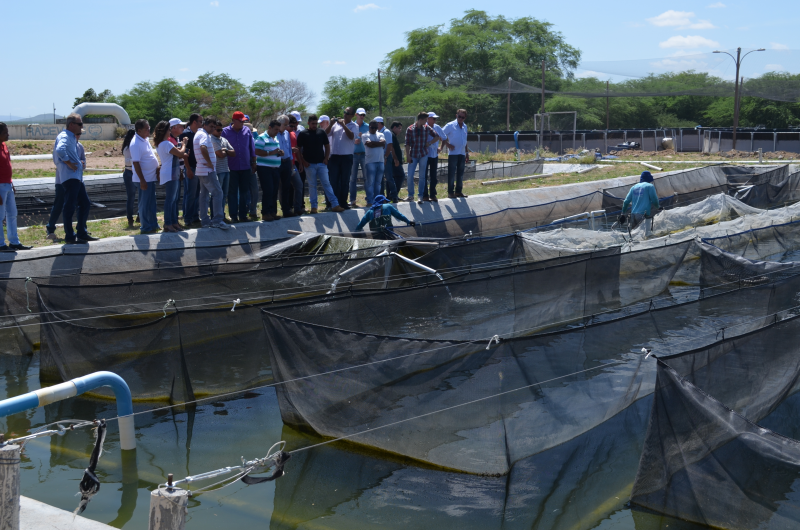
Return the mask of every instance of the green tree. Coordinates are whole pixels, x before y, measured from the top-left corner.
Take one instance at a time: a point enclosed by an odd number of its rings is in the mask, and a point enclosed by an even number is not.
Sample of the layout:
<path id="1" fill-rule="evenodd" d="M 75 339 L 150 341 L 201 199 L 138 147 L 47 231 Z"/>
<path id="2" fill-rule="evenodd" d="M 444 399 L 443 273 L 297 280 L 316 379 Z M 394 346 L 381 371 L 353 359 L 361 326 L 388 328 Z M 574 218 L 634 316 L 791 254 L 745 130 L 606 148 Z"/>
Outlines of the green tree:
<path id="1" fill-rule="evenodd" d="M 82 96 L 75 98 L 73 105 L 75 107 L 83 103 L 112 102 L 113 98 L 113 95 L 111 91 L 107 89 L 99 94 L 97 94 L 93 88 L 88 88 Z"/>
<path id="2" fill-rule="evenodd" d="M 341 76 L 336 76 L 330 78 L 325 84 L 322 95 L 322 100 L 318 108 L 318 113 L 332 116 L 342 116 L 346 107 L 363 107 L 370 116 L 378 112 L 378 91 L 377 78 L 368 76 L 353 78 L 348 78 Z"/>

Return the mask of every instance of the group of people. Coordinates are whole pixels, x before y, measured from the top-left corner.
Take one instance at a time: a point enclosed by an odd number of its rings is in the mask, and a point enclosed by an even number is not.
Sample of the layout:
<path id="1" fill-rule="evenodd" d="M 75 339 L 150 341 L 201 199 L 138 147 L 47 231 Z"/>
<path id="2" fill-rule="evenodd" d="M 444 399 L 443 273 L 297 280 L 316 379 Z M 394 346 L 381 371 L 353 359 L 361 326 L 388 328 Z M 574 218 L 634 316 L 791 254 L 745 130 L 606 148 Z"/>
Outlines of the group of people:
<path id="1" fill-rule="evenodd" d="M 243 112 L 234 112 L 228 127 L 214 117 L 192 114 L 185 123 L 178 118 L 159 122 L 151 136 L 149 121 L 140 118 L 124 137 L 121 150 L 125 160 L 126 213 L 130 229 L 138 221 L 144 235 L 204 227 L 227 229 L 229 224 L 259 219 L 269 221 L 310 213 L 305 209 L 304 188 L 308 184 L 311 213 L 318 213 L 318 185 L 322 188 L 327 211 L 339 212 L 356 207 L 357 177 L 361 169 L 370 225 L 391 224 L 391 217 L 403 218 L 396 210 L 385 205 L 402 201 L 437 201 L 439 153 L 448 148 L 448 198 L 462 198 L 464 168 L 469 159 L 465 109 L 457 110 L 456 119 L 440 128 L 436 112 L 421 112 L 405 132 L 405 149 L 401 147 L 402 124 L 396 120 L 387 127 L 380 115 L 367 122 L 365 109 L 348 107 L 341 118 L 310 115 L 304 128 L 299 111 L 276 117 L 260 135 Z M 46 238 L 56 241 L 56 222 L 63 215 L 66 244 L 79 244 L 97 240 L 88 232 L 87 225 L 91 204 L 83 181 L 86 159 L 81 140 L 83 117 L 74 113 L 67 116 L 65 129 L 57 136 L 52 155 L 56 168 L 55 199 L 46 228 Z M 24 250 L 16 235 L 16 209 L 11 181 L 11 166 L 7 148 L 8 128 L 0 122 L 0 218 L 4 218 L 10 244 L 0 246 L 0 250 Z M 165 191 L 163 228 L 159 226 L 156 211 L 156 188 L 159 184 Z M 399 195 L 406 177 L 408 196 L 402 200 Z M 257 208 L 259 183 L 261 190 L 261 214 Z M 415 191 L 415 173 L 419 173 L 419 185 Z M 409 171 L 407 177 L 403 168 L 407 159 Z M 230 217 L 225 216 L 226 203 Z"/>

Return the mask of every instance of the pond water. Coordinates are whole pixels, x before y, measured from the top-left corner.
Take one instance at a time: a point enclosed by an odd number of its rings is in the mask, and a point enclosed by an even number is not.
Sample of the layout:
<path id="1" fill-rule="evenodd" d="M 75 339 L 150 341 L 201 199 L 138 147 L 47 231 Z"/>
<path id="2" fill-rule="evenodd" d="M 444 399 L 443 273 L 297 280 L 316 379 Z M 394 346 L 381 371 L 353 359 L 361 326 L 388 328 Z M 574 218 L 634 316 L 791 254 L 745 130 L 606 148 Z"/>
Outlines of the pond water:
<path id="1" fill-rule="evenodd" d="M 221 526 L 280 529 L 311 528 L 453 528 L 466 529 L 517 528 L 577 529 L 686 529 L 699 527 L 626 508 L 639 460 L 651 402 L 648 396 L 598 427 L 566 443 L 516 463 L 508 476 L 489 477 L 444 471 L 342 443 L 330 444 L 298 452 L 287 463 L 285 476 L 273 482 L 249 486 L 240 483 L 190 498 L 187 529 L 217 529 Z M 203 403 L 191 411 L 180 407 L 136 416 L 137 448 L 134 455 L 120 451 L 116 422 L 110 422 L 105 451 L 96 470 L 103 486 L 82 515 L 118 528 L 147 528 L 150 492 L 171 473 L 178 478 L 240 463 L 240 458 L 263 457 L 274 442 L 285 439 L 289 451 L 322 441 L 282 425 L 274 390 L 267 388 L 244 393 L 233 399 Z M 21 494 L 72 512 L 78 504 L 76 494 L 93 445 L 93 436 L 88 428 L 28 442 L 23 450 Z M 78 397 L 1 419 L 0 428 L 7 436 L 23 435 L 31 428 L 62 419 L 90 419 L 116 416 L 115 402 Z M 0 357 L 0 396 L 17 395 L 38 388 L 38 354 L 31 357 Z M 152 403 L 134 405 L 137 412 L 158 407 Z"/>

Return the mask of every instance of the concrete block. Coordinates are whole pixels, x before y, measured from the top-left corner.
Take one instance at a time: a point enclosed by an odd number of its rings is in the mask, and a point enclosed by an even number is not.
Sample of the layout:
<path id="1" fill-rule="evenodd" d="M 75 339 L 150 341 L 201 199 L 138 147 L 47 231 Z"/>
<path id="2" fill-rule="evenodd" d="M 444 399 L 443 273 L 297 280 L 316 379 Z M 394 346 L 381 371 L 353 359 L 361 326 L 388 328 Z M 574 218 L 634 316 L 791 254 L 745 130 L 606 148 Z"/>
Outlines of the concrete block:
<path id="1" fill-rule="evenodd" d="M 71 512 L 22 496 L 20 500 L 20 530 L 110 530 L 114 527 L 80 516 L 76 516 Z"/>

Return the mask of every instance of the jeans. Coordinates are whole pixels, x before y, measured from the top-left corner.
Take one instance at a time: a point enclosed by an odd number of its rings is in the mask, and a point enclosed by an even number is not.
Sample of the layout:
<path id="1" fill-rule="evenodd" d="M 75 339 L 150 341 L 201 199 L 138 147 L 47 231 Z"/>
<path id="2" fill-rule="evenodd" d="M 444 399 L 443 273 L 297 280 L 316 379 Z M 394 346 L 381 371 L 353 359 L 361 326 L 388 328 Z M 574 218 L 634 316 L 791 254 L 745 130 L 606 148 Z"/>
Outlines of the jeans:
<path id="1" fill-rule="evenodd" d="M 248 180 L 249 184 L 249 188 L 251 199 L 249 206 L 249 213 L 254 216 L 258 216 L 258 209 L 257 205 L 258 201 L 258 193 L 259 183 L 260 177 L 258 173 L 251 173 L 251 174 Z M 277 189 L 276 191 L 276 200 L 277 198 Z M 262 212 L 263 210 L 263 204 L 262 206 Z M 263 189 L 262 194 L 263 196 Z"/>
<path id="2" fill-rule="evenodd" d="M 436 186 L 438 183 L 437 175 L 438 167 L 438 158 L 430 157 L 428 159 L 428 174 L 429 193 L 425 194 L 431 198 L 435 198 L 437 195 L 436 190 Z"/>
<path id="3" fill-rule="evenodd" d="M 328 169 L 331 188 L 337 200 L 337 205 L 345 206 L 347 203 L 350 177 L 353 164 L 353 159 L 354 155 L 331 155 L 329 159 Z"/>
<path id="4" fill-rule="evenodd" d="M 332 208 L 340 205 L 329 180 L 328 175 L 328 166 L 322 163 L 310 164 L 305 170 L 309 187 L 309 197 L 311 208 L 314 209 L 318 207 L 318 201 L 317 178 L 318 178 L 323 188 L 323 192 L 326 198 L 331 204 Z"/>
<path id="5" fill-rule="evenodd" d="M 2 200 L 2 205 L 0 205 L 0 245 L 5 245 L 5 239 L 2 228 L 2 221 L 5 217 L 9 244 L 16 245 L 21 244 L 18 238 L 17 223 L 17 210 L 13 188 L 11 182 L 6 184 L 0 184 L 0 197 Z"/>
<path id="6" fill-rule="evenodd" d="M 384 172 L 384 162 L 373 162 L 366 165 L 365 180 L 364 189 L 365 187 L 366 202 L 369 206 L 373 203 L 374 197 L 380 193 L 380 186 Z"/>
<path id="7" fill-rule="evenodd" d="M 147 189 L 142 189 L 139 183 L 139 214 L 141 225 L 141 233 L 156 232 L 159 228 L 156 212 L 156 189 L 157 181 L 147 182 Z"/>
<path id="8" fill-rule="evenodd" d="M 393 201 L 397 199 L 398 189 L 394 177 L 394 155 L 390 154 L 385 160 L 383 178 L 382 176 L 380 187 L 380 192 L 389 199 Z"/>
<path id="9" fill-rule="evenodd" d="M 67 179 L 62 183 L 65 193 L 63 212 L 63 216 L 65 236 L 65 241 L 75 241 L 76 237 L 76 233 L 73 232 L 72 221 L 73 216 L 77 209 L 77 216 L 76 229 L 77 237 L 82 238 L 88 236 L 86 223 L 89 214 L 90 202 L 83 182 L 78 179 Z"/>
<path id="10" fill-rule="evenodd" d="M 284 216 L 285 216 L 291 212 L 294 206 L 294 193 L 292 173 L 293 173 L 293 168 L 292 157 L 281 159 L 281 164 L 279 169 L 280 173 L 280 195 L 279 199 L 282 212 Z"/>
<path id="11" fill-rule="evenodd" d="M 250 188 L 250 183 L 252 172 L 249 168 L 245 170 L 238 170 L 230 171 L 228 194 L 228 201 L 229 215 L 233 221 L 246 220 L 247 216 L 247 194 Z"/>
<path id="12" fill-rule="evenodd" d="M 262 190 L 262 215 L 276 215 L 280 181 L 280 167 L 257 166 L 257 171 Z"/>
<path id="13" fill-rule="evenodd" d="M 165 185 L 164 216 L 164 225 L 169 226 L 178 224 L 178 218 L 177 201 L 180 188 L 180 180 L 170 180 Z"/>
<path id="14" fill-rule="evenodd" d="M 448 155 L 448 194 L 461 193 L 463 184 L 463 176 L 465 169 L 465 155 Z"/>
<path id="15" fill-rule="evenodd" d="M 411 158 L 408 167 L 408 199 L 410 200 L 414 198 L 414 174 L 418 166 L 419 168 L 419 197 L 421 198 L 426 195 L 427 190 L 426 185 L 426 171 L 428 159 L 427 155 L 419 158 Z"/>
<path id="16" fill-rule="evenodd" d="M 291 181 L 294 194 L 293 199 L 294 212 L 296 216 L 305 209 L 304 198 L 304 182 L 302 179 L 300 174 L 293 163 L 292 166 L 292 170 Z"/>
<path id="17" fill-rule="evenodd" d="M 366 152 L 362 152 L 360 153 L 354 153 L 350 179 L 349 184 L 350 202 L 355 202 L 357 193 L 357 178 L 359 165 L 361 168 L 362 176 L 365 181 L 365 192 L 366 190 L 366 182 L 367 174 L 365 158 Z M 367 199 L 367 203 L 371 203 L 371 201 Z"/>
<path id="18" fill-rule="evenodd" d="M 183 215 L 185 225 L 188 225 L 199 220 L 199 207 L 198 203 L 199 193 L 199 178 L 195 173 L 193 178 L 188 178 L 188 175 L 184 180 Z"/>
<path id="19" fill-rule="evenodd" d="M 135 210 L 134 204 L 137 193 L 138 186 L 132 180 L 133 170 L 125 169 L 123 173 L 123 177 L 126 193 L 126 216 L 132 220 Z"/>
<path id="20" fill-rule="evenodd" d="M 55 197 L 48 224 L 46 226 L 47 231 L 51 233 L 55 232 L 57 220 L 62 213 L 64 205 L 65 193 L 65 187 L 61 184 L 55 184 Z"/>
<path id="21" fill-rule="evenodd" d="M 226 203 L 229 192 L 229 188 L 230 172 L 217 172 L 217 176 L 222 192 L 222 207 L 223 219 L 224 217 L 224 207 Z M 213 214 L 213 202 L 212 204 L 212 216 Z"/>
<path id="22" fill-rule="evenodd" d="M 200 219 L 203 227 L 217 225 L 224 220 L 223 197 L 223 192 L 218 178 L 215 171 L 210 171 L 207 175 L 195 176 L 195 178 L 199 178 L 200 192 Z M 209 219 L 209 198 L 211 199 L 212 205 L 213 218 Z"/>

